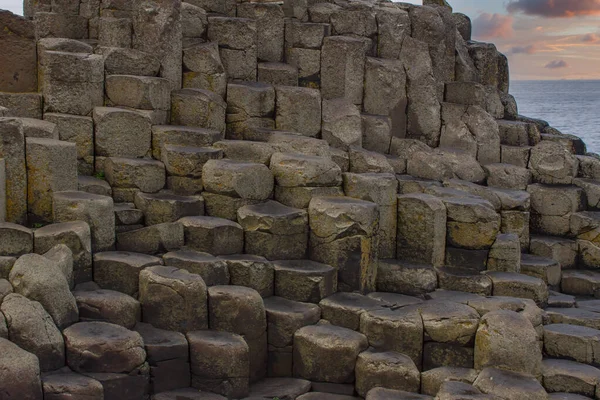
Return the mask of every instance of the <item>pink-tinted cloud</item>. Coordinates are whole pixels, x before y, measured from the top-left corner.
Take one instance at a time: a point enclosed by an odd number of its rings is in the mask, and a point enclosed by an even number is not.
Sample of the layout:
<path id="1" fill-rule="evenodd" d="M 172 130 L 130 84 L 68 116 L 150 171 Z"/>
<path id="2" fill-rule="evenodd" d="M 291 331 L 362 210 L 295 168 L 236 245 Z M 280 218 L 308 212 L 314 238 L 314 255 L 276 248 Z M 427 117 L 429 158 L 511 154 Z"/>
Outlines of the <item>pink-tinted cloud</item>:
<path id="1" fill-rule="evenodd" d="M 550 69 L 557 69 L 568 68 L 569 66 L 567 62 L 563 60 L 554 60 L 545 65 L 545 68 Z"/>
<path id="2" fill-rule="evenodd" d="M 486 39 L 493 38 L 507 38 L 513 36 L 513 20 L 512 16 L 493 13 L 495 14 L 482 13 L 472 22 L 473 30 L 473 36 L 476 38 Z"/>
<path id="3" fill-rule="evenodd" d="M 532 44 L 533 45 L 521 46 L 515 46 L 509 49 L 509 54 L 530 54 L 528 55 L 534 54 L 538 51 L 537 46 Z"/>
<path id="4" fill-rule="evenodd" d="M 525 14 L 553 18 L 581 16 L 594 15 L 600 15 L 600 0 L 511 0 L 507 6 L 507 10 L 511 13 L 517 13 L 521 12 Z"/>

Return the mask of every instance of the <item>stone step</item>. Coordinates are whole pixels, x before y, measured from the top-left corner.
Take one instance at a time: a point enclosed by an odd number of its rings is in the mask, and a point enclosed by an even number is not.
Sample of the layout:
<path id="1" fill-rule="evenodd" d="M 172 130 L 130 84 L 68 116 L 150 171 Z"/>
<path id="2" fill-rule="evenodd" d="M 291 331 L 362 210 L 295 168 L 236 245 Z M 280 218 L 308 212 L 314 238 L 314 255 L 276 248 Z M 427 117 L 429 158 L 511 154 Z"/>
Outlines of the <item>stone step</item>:
<path id="1" fill-rule="evenodd" d="M 531 183 L 532 179 L 531 173 L 527 168 L 516 166 L 511 164 L 496 163 L 483 166 L 487 176 L 486 182 L 487 186 L 505 189 L 520 190 L 526 190 L 528 185 Z"/>
<path id="2" fill-rule="evenodd" d="M 310 391 L 311 386 L 311 382 L 307 380 L 284 377 L 279 378 L 267 378 L 250 386 L 248 398 L 259 398 L 270 399 L 274 398 L 283 399 L 295 399 L 304 394 Z"/>
<path id="3" fill-rule="evenodd" d="M 147 155 L 151 147 L 152 126 L 153 122 L 150 117 L 137 110 L 112 107 L 95 107 L 93 115 L 94 123 L 94 141 L 95 157 L 143 157 Z M 121 133 L 127 131 L 127 136 Z"/>
<path id="4" fill-rule="evenodd" d="M 551 290 L 550 292 L 549 290 L 548 306 L 552 308 L 571 308 L 576 307 L 576 303 L 575 296 L 570 295 Z"/>
<path id="5" fill-rule="evenodd" d="M 154 125 L 152 128 L 152 157 L 157 160 L 161 160 L 163 146 L 169 144 L 177 146 L 192 147 L 198 147 L 202 148 L 210 146 L 223 138 L 222 133 L 217 130 L 190 126 L 172 125 Z"/>
<path id="6" fill-rule="evenodd" d="M 577 242 L 573 240 L 561 237 L 553 236 L 548 236 L 532 235 L 531 237 L 529 251 L 531 254 L 555 260 L 559 263 L 562 269 L 571 269 L 576 267 L 577 263 L 578 250 L 579 250 Z"/>
<path id="7" fill-rule="evenodd" d="M 163 264 L 160 258 L 140 253 L 113 251 L 94 253 L 94 281 L 103 289 L 114 290 L 132 296 L 139 291 L 139 273 L 148 266 L 159 265 Z"/>
<path id="8" fill-rule="evenodd" d="M 600 312 L 600 300 L 584 298 L 578 298 L 576 301 L 576 307 L 578 308 L 587 310 L 595 312 Z"/>
<path id="9" fill-rule="evenodd" d="M 178 250 L 184 246 L 184 233 L 183 226 L 177 222 L 171 223 L 163 223 L 117 234 L 116 247 L 118 251 L 136 251 L 140 253 L 151 254 L 158 254 Z"/>
<path id="10" fill-rule="evenodd" d="M 337 271 L 331 266 L 313 261 L 307 260 L 281 260 L 273 262 L 275 272 L 274 295 L 290 300 L 311 303 L 318 303 L 323 299 L 337 292 Z"/>
<path id="11" fill-rule="evenodd" d="M 157 192 L 165 187 L 166 179 L 165 168 L 163 163 L 159 161 L 146 159 L 109 157 L 105 161 L 104 166 L 104 170 L 107 180 L 113 189 L 113 197 L 118 203 L 119 201 L 133 202 L 135 194 L 140 191 L 147 193 L 153 193 Z"/>
<path id="12" fill-rule="evenodd" d="M 91 193 L 99 195 L 112 197 L 112 189 L 110 185 L 103 179 L 92 176 L 79 175 L 77 179 L 78 179 L 78 189 L 79 191 Z"/>
<path id="13" fill-rule="evenodd" d="M 520 271 L 522 274 L 541 279 L 549 286 L 555 288 L 560 288 L 561 276 L 561 264 L 553 259 L 529 254 L 522 254 L 521 256 Z"/>
<path id="14" fill-rule="evenodd" d="M 592 179 L 580 178 L 573 179 L 573 184 L 581 188 L 585 191 L 587 201 L 587 205 L 588 209 L 595 210 L 600 209 L 600 183 L 596 180 Z"/>
<path id="15" fill-rule="evenodd" d="M 372 388 L 385 386 L 391 389 L 395 389 L 410 392 L 419 392 L 421 380 L 420 373 L 412 359 L 405 355 L 394 351 L 379 352 L 373 349 L 368 349 L 358 355 L 356 363 L 356 378 L 355 387 L 358 395 L 365 397 Z"/>
<path id="16" fill-rule="evenodd" d="M 153 400 L 225 400 L 228 398 L 223 396 L 213 393 L 205 391 L 200 391 L 197 389 L 192 387 L 183 388 L 177 389 L 158 392 L 155 391 L 156 394 L 152 395 L 151 398 Z"/>
<path id="17" fill-rule="evenodd" d="M 272 263 L 264 257 L 246 254 L 241 254 L 237 255 L 227 255 L 217 257 L 226 263 L 229 271 L 230 279 L 230 283 L 233 285 L 249 287 L 257 291 L 265 300 L 270 297 L 273 297 L 274 289 L 274 268 Z"/>
<path id="18" fill-rule="evenodd" d="M 438 277 L 438 284 L 440 289 L 447 290 L 456 290 L 487 296 L 492 295 L 492 280 L 486 275 L 470 269 L 453 267 L 438 267 L 436 270 Z"/>
<path id="19" fill-rule="evenodd" d="M 58 125 L 49 121 L 31 118 L 20 118 L 23 126 L 23 133 L 26 138 L 32 137 L 33 138 L 42 138 L 60 140 L 59 133 Z"/>
<path id="20" fill-rule="evenodd" d="M 138 226 L 144 223 L 144 215 L 143 211 L 137 208 L 134 203 L 117 203 L 114 205 L 115 221 L 116 225 L 134 225 Z"/>
<path id="21" fill-rule="evenodd" d="M 224 135 L 225 131 L 225 121 L 226 103 L 218 94 L 204 89 L 199 89 L 185 88 L 187 89 L 176 90 L 171 92 L 171 116 L 170 123 L 173 125 L 181 125 L 208 129 L 217 131 Z"/>
<path id="22" fill-rule="evenodd" d="M 187 270 L 188 272 L 200 275 L 203 279 L 207 286 L 226 285 L 230 284 L 230 275 L 227 263 L 222 260 L 217 258 L 210 254 L 188 249 L 169 252 L 162 256 L 165 265 Z"/>
<path id="23" fill-rule="evenodd" d="M 541 141 L 552 141 L 560 144 L 566 148 L 570 152 L 577 155 L 585 155 L 587 152 L 586 146 L 582 139 L 574 135 L 564 134 L 559 134 L 541 133 Z"/>
<path id="24" fill-rule="evenodd" d="M 230 220 L 222 218 L 205 216 L 189 216 L 178 220 L 184 226 L 185 243 L 186 247 L 193 250 L 209 253 L 215 256 L 226 255 L 239 254 L 243 253 L 244 247 L 244 231 L 241 225 Z"/>
<path id="25" fill-rule="evenodd" d="M 42 383 L 44 395 L 49 398 L 72 397 L 74 398 L 82 396 L 87 396 L 92 399 L 102 399 L 104 395 L 102 384 L 98 381 L 90 377 L 72 371 L 67 367 L 45 374 L 42 378 Z"/>
<path id="26" fill-rule="evenodd" d="M 529 299 L 534 300 L 538 305 L 542 306 L 546 304 L 548 299 L 548 288 L 545 282 L 539 278 L 517 273 L 501 272 L 486 272 L 491 279 L 493 284 L 493 296 L 505 296 Z"/>
<path id="27" fill-rule="evenodd" d="M 244 231 L 244 251 L 249 254 L 259 255 L 271 260 L 288 260 L 305 258 L 308 249 L 309 221 L 307 210 L 289 207 L 277 202 L 270 200 L 260 204 L 244 206 L 238 209 L 238 220 Z"/>
<path id="28" fill-rule="evenodd" d="M 202 189 L 202 168 L 207 161 L 213 159 L 219 159 L 223 157 L 222 151 L 218 149 L 203 147 L 185 146 L 173 144 L 164 144 L 161 153 L 161 160 L 165 165 L 166 171 L 169 176 L 168 181 L 169 186 L 178 192 L 193 193 L 199 193 Z"/>
<path id="29" fill-rule="evenodd" d="M 105 86 L 106 105 L 114 107 L 122 106 L 135 109 L 168 111 L 170 109 L 171 93 L 171 86 L 169 80 L 164 78 L 127 75 L 110 75 L 106 77 Z"/>
<path id="30" fill-rule="evenodd" d="M 218 44 L 214 42 L 203 42 L 199 43 L 196 41 L 189 45 L 183 44 L 183 64 L 184 68 L 183 77 L 183 88 L 189 88 L 204 89 L 216 93 L 224 99 L 226 95 L 227 85 L 227 77 L 225 71 L 219 52 Z M 196 28 L 203 25 L 205 26 L 206 22 L 202 24 L 195 23 Z M 204 19 L 206 16 L 205 12 L 202 12 Z"/>
<path id="31" fill-rule="evenodd" d="M 588 270 L 567 270 L 563 272 L 561 284 L 561 291 L 564 293 L 579 296 L 593 296 L 595 297 L 600 296 L 600 272 Z"/>
<path id="32" fill-rule="evenodd" d="M 591 400 L 593 399 L 589 397 L 571 393 L 560 392 L 562 393 L 552 393 L 548 394 L 548 399 L 551 400 Z"/>
<path id="33" fill-rule="evenodd" d="M 292 86 L 298 86 L 298 80 L 299 72 L 296 66 L 289 64 L 277 62 L 265 62 L 261 63 L 258 63 L 258 81 L 261 82 L 273 85 Z"/>
<path id="34" fill-rule="evenodd" d="M 379 300 L 356 293 L 350 293 L 338 292 L 320 301 L 319 306 L 322 311 L 322 318 L 330 322 L 335 325 L 354 330 L 359 330 L 360 327 L 361 313 L 379 309 L 385 304 Z"/>
<path id="35" fill-rule="evenodd" d="M 586 309 L 574 308 L 547 308 L 546 311 L 548 318 L 551 323 L 558 324 L 556 323 L 569 324 L 590 327 L 596 329 L 600 329 L 600 314 Z"/>
<path id="36" fill-rule="evenodd" d="M 259 163 L 269 165 L 272 154 L 276 151 L 273 145 L 264 142 L 245 140 L 222 140 L 213 144 L 213 147 L 221 150 L 225 158 L 244 162 Z"/>
<path id="37" fill-rule="evenodd" d="M 430 265 L 409 263 L 393 259 L 379 260 L 377 280 L 377 290 L 383 292 L 388 292 L 416 296 L 432 292 L 437 289 L 438 285 L 437 271 Z"/>
<path id="38" fill-rule="evenodd" d="M 500 141 L 502 145 L 517 146 L 534 146 L 539 140 L 539 132 L 534 124 L 519 121 L 501 120 L 497 120 L 499 129 Z"/>
<path id="39" fill-rule="evenodd" d="M 480 390 L 484 393 L 501 397 L 516 399 L 524 398 L 535 399 L 543 399 L 547 398 L 547 393 L 539 382 L 532 376 L 494 368 L 484 368 L 481 372 L 473 384 L 473 386 Z"/>
<path id="40" fill-rule="evenodd" d="M 580 363 L 575 361 L 555 359 L 544 359 L 542 364 L 543 366 L 543 385 L 548 393 L 561 392 L 567 390 L 572 393 L 591 397 L 595 397 L 596 393 L 596 388 L 600 381 L 600 370 L 592 366 Z"/>
<path id="41" fill-rule="evenodd" d="M 477 377 L 478 373 L 476 370 L 469 368 L 447 367 L 440 367 L 421 373 L 421 390 L 425 395 L 434 396 L 438 393 L 443 383 L 447 381 L 455 381 L 468 384 L 472 384 Z"/>
<path id="42" fill-rule="evenodd" d="M 119 325 L 132 330 L 136 323 L 141 321 L 141 310 L 140 303 L 132 297 L 123 293 L 111 290 L 101 289 L 96 290 L 77 290 L 73 292 L 75 298 L 79 309 L 79 317 L 81 322 L 90 321 L 101 321 L 108 322 Z"/>
<path id="43" fill-rule="evenodd" d="M 200 216 L 204 214 L 204 199 L 200 196 L 181 196 L 166 192 L 154 193 L 148 193 L 138 192 L 135 197 L 135 204 L 137 208 L 143 212 L 145 225 L 147 226 L 165 223 L 174 222 L 186 216 Z"/>
<path id="44" fill-rule="evenodd" d="M 600 330 L 588 327 L 566 324 L 551 324 L 544 327 L 544 350 L 547 355 L 551 357 L 567 359 L 573 360 L 581 363 L 593 365 L 600 365 L 599 351 L 600 347 Z"/>

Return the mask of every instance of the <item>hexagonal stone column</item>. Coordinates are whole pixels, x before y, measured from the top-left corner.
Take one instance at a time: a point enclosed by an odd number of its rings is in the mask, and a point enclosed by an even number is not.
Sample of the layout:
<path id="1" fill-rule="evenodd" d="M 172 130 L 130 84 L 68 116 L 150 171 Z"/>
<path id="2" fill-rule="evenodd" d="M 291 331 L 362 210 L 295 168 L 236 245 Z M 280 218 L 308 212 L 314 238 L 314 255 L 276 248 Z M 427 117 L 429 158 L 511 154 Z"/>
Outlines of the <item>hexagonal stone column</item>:
<path id="1" fill-rule="evenodd" d="M 420 389 L 421 378 L 420 373 L 415 364 L 409 357 L 403 354 L 391 351 L 383 352 L 379 352 L 370 349 L 358 355 L 356 366 L 356 389 L 359 394 L 365 396 L 373 387 L 385 387 L 390 389 L 403 390 L 407 392 L 418 392 Z"/>
<path id="2" fill-rule="evenodd" d="M 230 275 L 227 263 L 225 261 L 210 254 L 193 250 L 178 250 L 163 255 L 163 260 L 166 265 L 186 270 L 191 273 L 199 275 L 204 281 L 207 286 L 226 285 L 230 284 Z"/>
<path id="3" fill-rule="evenodd" d="M 67 358 L 67 365 L 74 371 L 85 373 L 129 373 L 145 362 L 146 354 L 142 338 L 138 333 L 117 325 L 104 322 L 80 322 L 68 328 L 63 332 L 65 339 Z"/>
<path id="4" fill-rule="evenodd" d="M 28 211 L 31 219 L 48 222 L 52 220 L 52 196 L 54 192 L 77 190 L 77 156 L 75 144 L 58 140 L 41 138 L 26 138 L 27 179 L 28 193 Z"/>
<path id="5" fill-rule="evenodd" d="M 139 291 L 139 275 L 142 270 L 149 266 L 158 265 L 163 264 L 159 258 L 144 254 L 118 251 L 104 252 L 94 254 L 94 280 L 100 287 L 121 292 L 133 296 Z"/>
<path id="6" fill-rule="evenodd" d="M 92 250 L 97 252 L 112 249 L 115 242 L 115 219 L 113 207 L 113 200 L 109 197 L 83 192 L 70 191 L 54 193 L 53 206 L 53 214 L 55 222 L 85 221 L 89 226 L 91 231 L 92 245 Z"/>
<path id="7" fill-rule="evenodd" d="M 25 154 L 25 140 L 23 124 L 20 120 L 12 118 L 0 118 L 0 131 L 2 140 L 0 140 L 0 157 L 4 159 L 5 165 L 6 192 L 2 192 L 6 199 L 6 220 L 10 222 L 22 224 L 26 222 L 27 216 L 27 184 Z"/>
<path id="8" fill-rule="evenodd" d="M 171 92 L 171 124 L 196 127 L 214 130 L 224 134 L 225 130 L 226 103 L 218 94 L 204 89 L 197 89 L 187 88 Z"/>
<path id="9" fill-rule="evenodd" d="M 233 333 L 210 330 L 204 331 L 188 332 L 187 337 L 190 347 L 192 382 L 192 387 L 205 391 L 209 391 L 233 398 L 242 398 L 248 395 L 249 388 L 250 360 L 249 348 L 242 336 Z"/>
<path id="10" fill-rule="evenodd" d="M 39 229 L 35 230 L 34 235 L 35 239 L 34 244 L 34 251 L 39 254 L 44 254 L 58 244 L 64 244 L 71 250 L 73 259 L 73 279 L 75 284 L 85 282 L 92 279 L 92 273 L 91 234 L 89 226 L 86 222 L 80 221 L 68 222 L 48 225 Z"/>
<path id="11" fill-rule="evenodd" d="M 446 198 L 442 200 L 446 206 L 448 222 L 447 223 L 447 234 L 448 244 L 455 247 L 475 250 L 480 249 L 489 249 L 494 242 L 500 227 L 500 217 L 495 211 L 492 205 L 487 201 L 474 198 Z"/>
<path id="12" fill-rule="evenodd" d="M 207 292 L 205 283 L 200 276 L 183 270 L 172 267 L 155 266 L 144 269 L 140 274 L 140 289 L 139 296 L 142 309 L 144 322 L 150 323 L 157 328 L 182 332 L 186 332 L 208 328 Z"/>
<path id="13" fill-rule="evenodd" d="M 367 338 L 361 334 L 348 329 L 331 325 L 314 325 L 304 327 L 296 331 L 294 335 L 294 376 L 314 381 L 334 383 L 352 383 L 355 378 L 355 365 L 358 355 L 368 347 Z"/>
<path id="14" fill-rule="evenodd" d="M 379 212 L 378 206 L 374 203 L 356 199 L 337 197 L 318 197 L 312 199 L 309 206 L 310 226 L 310 247 L 309 251 L 311 259 L 330 265 L 338 270 L 338 284 L 346 291 L 358 290 L 364 292 L 374 291 L 377 265 Z"/>
<path id="15" fill-rule="evenodd" d="M 396 254 L 397 214 L 397 202 L 398 182 L 396 178 L 393 174 L 389 174 L 367 173 L 363 174 L 345 173 L 343 177 L 344 181 L 344 191 L 347 196 L 373 202 L 379 206 L 379 232 L 378 236 L 379 244 L 379 258 L 383 259 L 388 258 L 395 258 Z"/>
<path id="16" fill-rule="evenodd" d="M 267 325 L 265 309 L 262 298 L 259 293 L 252 289 L 240 286 L 213 286 L 208 289 L 209 299 L 209 325 L 211 329 L 216 330 L 230 332 L 243 336 L 249 348 L 250 364 L 250 380 L 254 382 L 263 378 L 266 374 L 267 360 Z"/>
<path id="17" fill-rule="evenodd" d="M 274 201 L 269 201 L 261 204 L 244 206 L 238 210 L 238 220 L 245 232 L 245 253 L 263 256 L 270 260 L 301 259 L 305 257 L 308 243 L 308 214 L 305 210 L 288 207 Z"/>
<path id="18" fill-rule="evenodd" d="M 151 144 L 151 127 L 152 123 L 149 117 L 138 111 L 119 108 L 107 107 L 95 107 L 93 116 L 95 126 L 94 143 L 95 155 L 105 157 L 144 157 L 149 152 Z M 125 130 L 129 134 L 122 134 Z"/>

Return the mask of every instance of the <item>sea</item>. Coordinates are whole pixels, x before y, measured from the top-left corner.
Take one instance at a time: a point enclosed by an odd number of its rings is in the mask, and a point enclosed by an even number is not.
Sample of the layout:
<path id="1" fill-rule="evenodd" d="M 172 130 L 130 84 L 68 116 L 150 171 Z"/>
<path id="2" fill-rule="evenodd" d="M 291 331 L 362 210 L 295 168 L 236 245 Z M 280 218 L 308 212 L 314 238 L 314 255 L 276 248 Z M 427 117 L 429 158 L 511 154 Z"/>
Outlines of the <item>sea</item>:
<path id="1" fill-rule="evenodd" d="M 569 80 L 549 81 L 510 81 L 510 93 L 516 98 L 519 114 L 530 117 L 545 120 L 552 126 L 564 133 L 577 135 L 586 143 L 588 152 L 600 153 L 600 80 Z"/>

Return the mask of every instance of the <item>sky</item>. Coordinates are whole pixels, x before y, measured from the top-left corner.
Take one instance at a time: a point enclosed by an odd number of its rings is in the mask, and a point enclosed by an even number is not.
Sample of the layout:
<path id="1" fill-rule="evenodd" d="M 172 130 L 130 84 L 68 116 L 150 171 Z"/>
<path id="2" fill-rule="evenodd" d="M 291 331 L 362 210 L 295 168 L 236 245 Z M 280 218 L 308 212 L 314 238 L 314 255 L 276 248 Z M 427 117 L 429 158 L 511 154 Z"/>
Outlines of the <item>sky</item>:
<path id="1" fill-rule="evenodd" d="M 455 12 L 461 12 L 469 16 L 473 23 L 473 40 L 495 43 L 500 51 L 508 56 L 511 70 L 511 80 L 563 79 L 600 79 L 600 0 L 447 0 L 453 7 Z M 22 15 L 22 0 L 0 0 L 0 8 L 6 9 Z M 422 4 L 422 0 L 402 0 L 409 3 Z"/>

